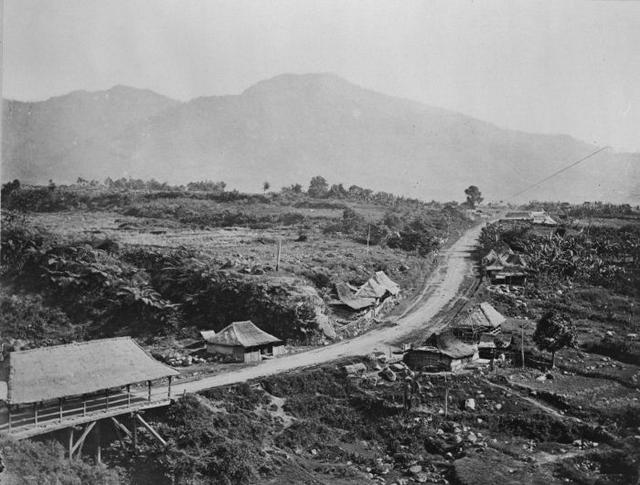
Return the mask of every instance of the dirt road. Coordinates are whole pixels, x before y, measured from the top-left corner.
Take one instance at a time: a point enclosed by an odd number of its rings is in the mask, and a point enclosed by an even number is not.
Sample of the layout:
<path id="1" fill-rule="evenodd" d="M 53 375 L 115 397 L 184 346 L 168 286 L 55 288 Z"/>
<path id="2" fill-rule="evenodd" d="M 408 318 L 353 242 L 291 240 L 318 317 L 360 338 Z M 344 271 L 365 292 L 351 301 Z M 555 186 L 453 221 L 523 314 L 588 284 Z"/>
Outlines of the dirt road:
<path id="1" fill-rule="evenodd" d="M 470 274 L 472 267 L 470 254 L 482 228 L 477 226 L 468 231 L 455 243 L 443 253 L 443 261 L 428 282 L 420 300 L 399 318 L 396 326 L 375 329 L 358 337 L 323 347 L 262 362 L 258 365 L 185 383 L 177 383 L 172 386 L 172 394 L 177 395 L 242 382 L 252 379 L 289 371 L 298 368 L 315 365 L 350 356 L 365 355 L 377 350 L 387 352 L 389 348 L 389 344 L 430 325 L 435 317 L 457 294 L 465 277 Z"/>

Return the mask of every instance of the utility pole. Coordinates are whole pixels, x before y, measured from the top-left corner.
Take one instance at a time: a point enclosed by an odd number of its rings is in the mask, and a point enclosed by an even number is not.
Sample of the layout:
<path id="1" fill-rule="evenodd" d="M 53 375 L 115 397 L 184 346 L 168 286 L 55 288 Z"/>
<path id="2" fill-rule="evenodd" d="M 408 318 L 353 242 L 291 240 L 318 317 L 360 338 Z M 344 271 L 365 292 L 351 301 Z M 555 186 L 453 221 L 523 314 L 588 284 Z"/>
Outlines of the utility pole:
<path id="1" fill-rule="evenodd" d="M 448 417 L 448 410 L 449 390 L 449 386 L 447 376 L 446 374 L 444 375 L 445 387 L 444 409 L 444 414 L 445 418 Z"/>
<path id="2" fill-rule="evenodd" d="M 370 246 L 370 241 L 371 229 L 371 225 L 369 222 L 368 226 L 367 241 L 367 253 L 369 252 Z"/>
<path id="3" fill-rule="evenodd" d="M 524 339 L 524 319 L 521 324 L 521 351 L 522 369 L 525 369 L 525 360 Z M 523 300 L 525 300 L 526 294 L 527 283 L 527 279 L 525 275 L 523 291 Z"/>
<path id="4" fill-rule="evenodd" d="M 277 244 L 276 266 L 275 268 L 276 272 L 279 271 L 280 262 L 281 258 L 282 244 L 282 240 L 283 239 L 279 238 Z"/>

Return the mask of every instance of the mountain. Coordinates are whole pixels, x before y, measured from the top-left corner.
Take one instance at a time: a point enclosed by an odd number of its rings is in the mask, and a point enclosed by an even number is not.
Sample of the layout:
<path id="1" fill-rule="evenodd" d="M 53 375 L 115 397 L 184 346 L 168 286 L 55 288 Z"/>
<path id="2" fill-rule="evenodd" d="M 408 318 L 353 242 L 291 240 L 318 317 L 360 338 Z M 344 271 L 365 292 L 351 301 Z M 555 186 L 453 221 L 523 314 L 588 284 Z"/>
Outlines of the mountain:
<path id="1" fill-rule="evenodd" d="M 204 97 L 181 103 L 150 92 L 118 87 L 102 93 L 74 93 L 39 103 L 6 102 L 4 116 L 3 179 L 74 181 L 77 177 L 96 178 L 128 176 L 159 179 L 177 183 L 208 178 L 223 181 L 242 190 L 259 191 L 264 180 L 277 187 L 294 183 L 307 183 L 312 175 L 322 174 L 331 182 L 343 182 L 429 199 L 460 200 L 467 185 L 478 184 L 487 200 L 503 200 L 598 148 L 565 135 L 541 135 L 503 129 L 465 115 L 370 91 L 330 74 L 282 75 L 257 83 L 239 95 Z M 519 200 L 542 199 L 579 201 L 588 200 L 637 201 L 640 177 L 640 154 L 621 154 L 605 151 L 521 196 Z"/>
<path id="2" fill-rule="evenodd" d="M 5 100 L 3 104 L 2 180 L 17 178 L 26 181 L 42 182 L 52 178 L 62 181 L 77 180 L 72 167 L 65 172 L 58 164 L 79 147 L 93 147 L 98 151 L 109 145 L 110 141 L 128 128 L 180 103 L 148 90 L 142 90 L 124 86 L 116 86 L 106 91 L 95 92 L 77 91 L 41 102 L 25 102 Z M 92 172 L 90 164 L 87 168 L 87 176 Z M 94 163 L 100 163 L 100 159 L 96 158 Z"/>

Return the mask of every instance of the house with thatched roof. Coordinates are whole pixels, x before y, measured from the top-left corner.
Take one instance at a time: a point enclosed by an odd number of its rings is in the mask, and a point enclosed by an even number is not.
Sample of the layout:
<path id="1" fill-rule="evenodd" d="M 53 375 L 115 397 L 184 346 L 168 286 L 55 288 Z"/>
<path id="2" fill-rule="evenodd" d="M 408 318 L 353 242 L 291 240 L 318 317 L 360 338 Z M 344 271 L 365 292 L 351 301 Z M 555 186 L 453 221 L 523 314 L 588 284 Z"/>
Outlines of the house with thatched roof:
<path id="1" fill-rule="evenodd" d="M 511 249 L 500 251 L 490 250 L 482 259 L 483 271 L 485 275 L 489 277 L 490 281 L 495 284 L 513 284 L 518 285 L 523 283 L 526 276 L 525 270 L 527 266 L 526 260 L 522 255 L 514 253 Z"/>
<path id="2" fill-rule="evenodd" d="M 414 371 L 457 371 L 463 369 L 465 365 L 478 359 L 478 350 L 477 346 L 464 343 L 449 333 L 434 335 L 427 341 L 427 345 L 409 350 L 403 357 L 403 361 Z"/>
<path id="3" fill-rule="evenodd" d="M 483 302 L 473 308 L 452 325 L 452 334 L 464 342 L 471 344 L 478 343 L 482 334 L 489 334 L 496 335 L 500 333 L 502 325 L 507 319 L 497 311 L 492 305 L 487 302 Z"/>
<path id="4" fill-rule="evenodd" d="M 0 395 L 0 399 L 10 405 L 17 405 L 48 401 L 100 392 L 107 389 L 121 388 L 130 385 L 175 376 L 178 372 L 152 358 L 131 337 L 119 337 L 11 352 L 2 364 L 5 378 Z"/>
<path id="5" fill-rule="evenodd" d="M 500 353 L 508 349 L 512 342 L 512 335 L 502 333 L 497 335 L 489 333 L 485 333 L 480 336 L 480 340 L 478 344 L 479 357 L 483 359 L 491 359 L 496 357 Z"/>
<path id="6" fill-rule="evenodd" d="M 396 298 L 400 293 L 400 286 L 389 278 L 384 271 L 378 271 L 360 287 L 354 290 L 351 286 L 345 283 L 338 283 L 335 287 L 338 301 L 334 304 L 344 306 L 354 311 L 360 311 L 378 305 L 383 301 L 389 298 Z"/>
<path id="7" fill-rule="evenodd" d="M 250 321 L 234 322 L 206 340 L 207 344 L 207 349 L 209 353 L 227 356 L 232 360 L 238 362 L 256 362 L 260 361 L 265 357 L 275 356 L 284 353 L 284 342 L 272 335 L 262 330 Z"/>

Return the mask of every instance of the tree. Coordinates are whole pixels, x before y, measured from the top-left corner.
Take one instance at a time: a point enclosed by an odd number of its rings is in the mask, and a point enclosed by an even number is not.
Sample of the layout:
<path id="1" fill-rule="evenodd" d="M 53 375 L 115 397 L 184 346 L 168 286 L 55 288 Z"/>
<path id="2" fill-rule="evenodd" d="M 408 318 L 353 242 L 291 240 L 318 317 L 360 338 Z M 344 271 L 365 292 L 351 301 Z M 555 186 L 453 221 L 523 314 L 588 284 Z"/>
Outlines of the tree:
<path id="1" fill-rule="evenodd" d="M 329 186 L 325 178 L 321 176 L 316 176 L 311 179 L 308 191 L 309 196 L 316 198 L 320 198 L 325 197 L 328 193 Z"/>
<path id="2" fill-rule="evenodd" d="M 576 338 L 575 331 L 568 317 L 551 311 L 543 315 L 537 323 L 537 326 L 533 336 L 534 341 L 540 350 L 551 352 L 552 356 L 552 368 L 555 368 L 555 356 L 556 352 L 564 348 L 576 347 Z"/>
<path id="3" fill-rule="evenodd" d="M 472 185 L 465 189 L 465 193 L 467 197 L 467 204 L 470 208 L 474 208 L 480 203 L 484 200 L 478 187 L 474 185 Z"/>
<path id="4" fill-rule="evenodd" d="M 264 181 L 266 182 L 263 182 L 263 192 L 266 193 L 270 188 L 271 187 L 269 182 L 268 181 Z"/>

